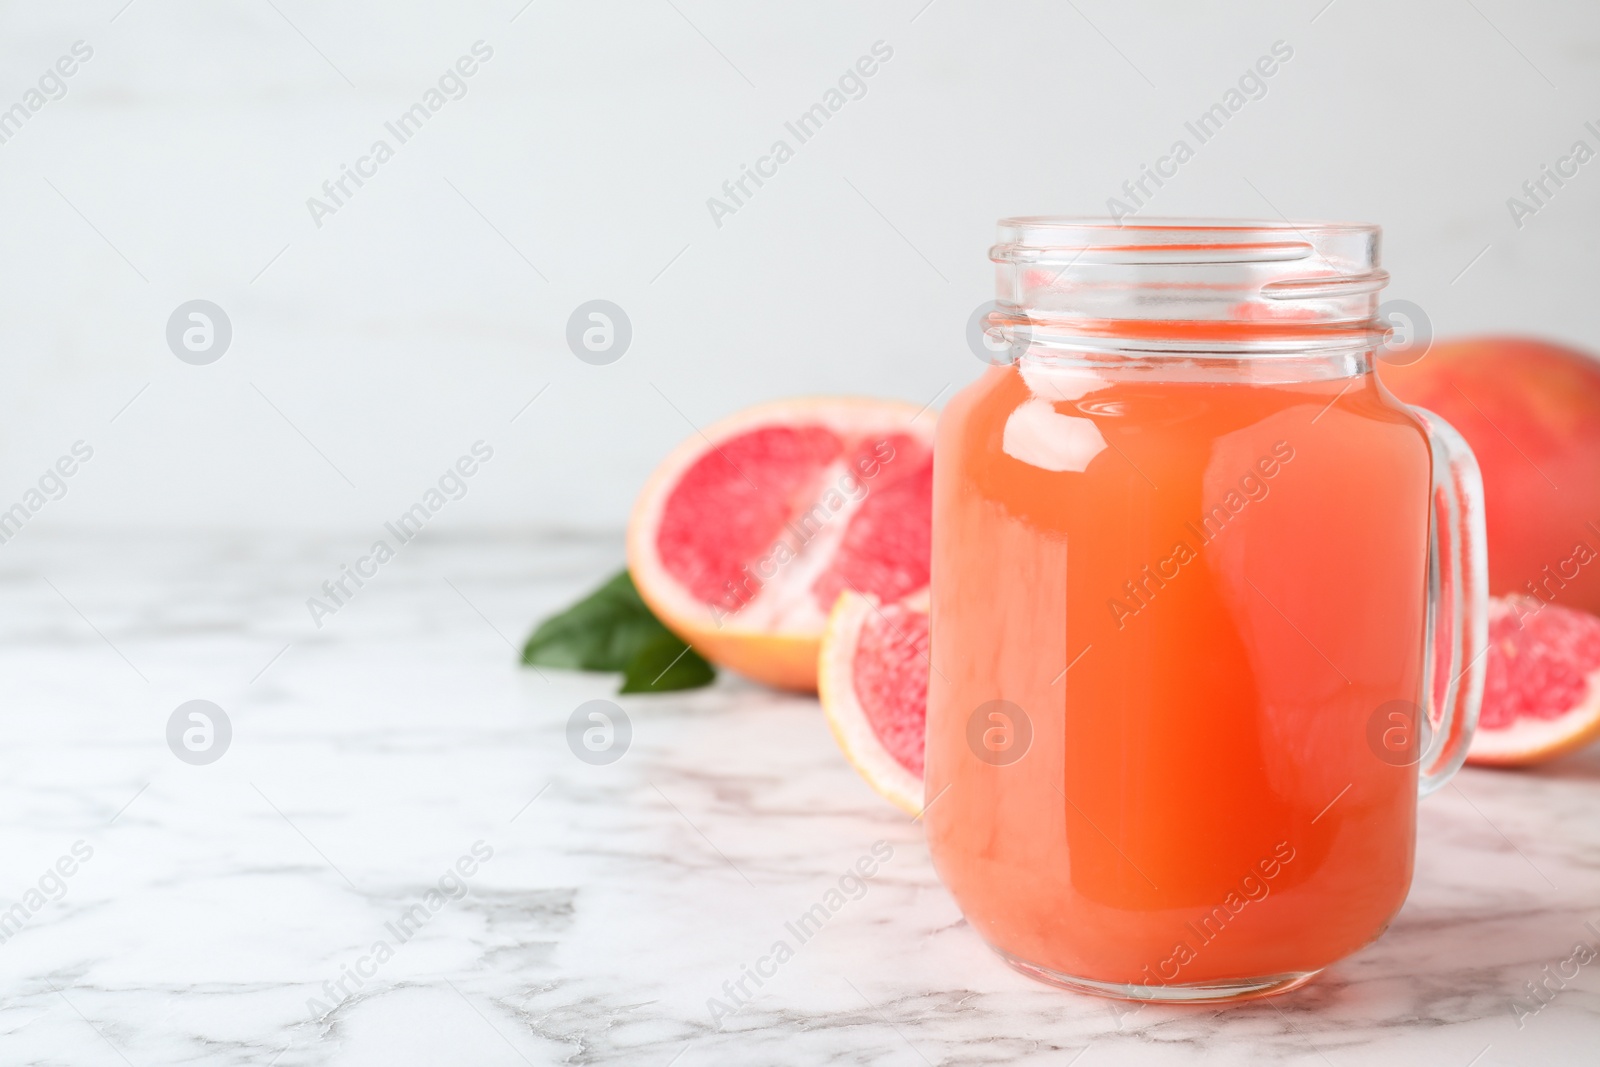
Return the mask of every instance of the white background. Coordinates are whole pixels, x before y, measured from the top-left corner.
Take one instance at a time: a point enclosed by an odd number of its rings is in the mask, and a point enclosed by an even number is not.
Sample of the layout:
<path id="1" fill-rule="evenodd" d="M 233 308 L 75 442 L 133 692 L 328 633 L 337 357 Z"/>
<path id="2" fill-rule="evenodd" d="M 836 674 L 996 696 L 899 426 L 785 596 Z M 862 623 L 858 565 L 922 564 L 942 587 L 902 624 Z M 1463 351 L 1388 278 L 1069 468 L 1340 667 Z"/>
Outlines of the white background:
<path id="1" fill-rule="evenodd" d="M 1249 4 L 979 3 L 975 0 L 769 4 L 684 0 L 313 4 L 305 0 L 113 0 L 0 6 L 0 108 L 11 105 L 80 38 L 95 55 L 0 151 L 0 374 L 0 509 L 81 438 L 96 456 L 19 536 L 72 527 L 373 529 L 408 506 L 478 438 L 496 455 L 437 526 L 615 528 L 654 462 L 689 430 L 758 400 L 802 393 L 856 392 L 941 401 L 981 369 L 961 339 L 968 314 L 990 294 L 993 220 L 1012 213 L 1102 213 L 1123 182 L 1159 156 L 1278 39 L 1295 55 L 1154 199 L 1150 213 L 1360 219 L 1384 224 L 1392 295 L 1422 304 L 1440 334 L 1514 330 L 1600 348 L 1595 238 L 1600 217 L 1600 161 L 1592 162 L 1519 230 L 1505 200 L 1600 123 L 1600 13 L 1594 5 L 1477 0 Z M 305 204 L 480 38 L 495 49 L 461 100 L 451 101 L 319 230 Z M 716 227 L 705 201 L 759 155 L 879 39 L 894 57 L 745 207 Z M 565 321 L 578 303 L 600 296 L 624 306 L 633 321 L 633 347 L 612 366 L 586 366 L 565 348 Z M 164 342 L 167 316 L 192 297 L 216 301 L 233 320 L 232 348 L 211 366 L 181 364 Z"/>

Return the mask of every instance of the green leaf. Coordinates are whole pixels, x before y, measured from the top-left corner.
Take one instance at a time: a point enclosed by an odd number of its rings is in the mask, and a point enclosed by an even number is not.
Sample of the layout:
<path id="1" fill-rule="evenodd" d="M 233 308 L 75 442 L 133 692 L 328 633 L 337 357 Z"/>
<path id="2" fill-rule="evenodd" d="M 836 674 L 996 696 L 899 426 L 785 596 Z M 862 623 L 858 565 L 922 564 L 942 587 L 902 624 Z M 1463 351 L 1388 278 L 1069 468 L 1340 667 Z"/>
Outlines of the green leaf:
<path id="1" fill-rule="evenodd" d="M 627 571 L 623 570 L 571 607 L 543 621 L 529 637 L 522 651 L 522 664 L 589 671 L 623 671 L 642 647 L 669 632 L 653 615 L 638 594 Z"/>
<path id="2" fill-rule="evenodd" d="M 640 648 L 627 665 L 619 693 L 660 692 L 697 688 L 709 685 L 715 680 L 715 670 L 708 662 L 674 634 L 666 632 Z"/>
<path id="3" fill-rule="evenodd" d="M 705 686 L 715 679 L 715 669 L 671 632 L 655 617 L 639 595 L 628 572 L 624 569 L 574 605 L 540 623 L 526 642 L 521 656 L 524 665 L 602 672 L 625 672 L 622 692 L 656 692 Z"/>

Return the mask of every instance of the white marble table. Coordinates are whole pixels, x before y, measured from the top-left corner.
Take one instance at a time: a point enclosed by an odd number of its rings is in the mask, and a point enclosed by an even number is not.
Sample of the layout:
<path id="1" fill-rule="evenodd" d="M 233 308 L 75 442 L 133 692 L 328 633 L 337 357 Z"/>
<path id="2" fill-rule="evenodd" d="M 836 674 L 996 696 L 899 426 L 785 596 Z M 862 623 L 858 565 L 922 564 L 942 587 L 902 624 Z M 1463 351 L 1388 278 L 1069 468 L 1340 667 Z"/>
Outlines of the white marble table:
<path id="1" fill-rule="evenodd" d="M 7 1064 L 375 1064 L 1083 1064 L 1572 1064 L 1600 1062 L 1600 961 L 1586 967 L 1519 1029 L 1510 1003 L 1600 923 L 1600 752 L 1527 774 L 1469 772 L 1423 807 L 1419 864 L 1410 901 L 1386 937 L 1301 992 L 1240 1007 L 1137 1010 L 1036 985 L 1006 969 L 981 946 L 933 875 L 918 827 L 876 799 L 841 761 L 814 704 L 729 680 L 692 695 L 622 699 L 634 727 L 630 751 L 608 767 L 580 763 L 565 744 L 566 717 L 583 700 L 612 695 L 607 678 L 518 670 L 512 650 L 531 620 L 603 576 L 621 556 L 617 538 L 422 537 L 319 631 L 304 602 L 364 538 L 49 536 L 32 529 L 0 549 L 0 813 L 7 843 L 0 884 L 12 931 L 0 948 L 0 1062 Z M 714 1027 L 706 1004 L 753 963 L 876 842 L 893 851 L 863 897 L 848 902 L 731 1017 Z M 168 716 L 189 699 L 214 700 L 233 724 L 229 750 L 209 766 L 181 763 L 165 743 Z M 447 878 L 433 910 L 426 894 L 460 861 L 471 877 Z"/>

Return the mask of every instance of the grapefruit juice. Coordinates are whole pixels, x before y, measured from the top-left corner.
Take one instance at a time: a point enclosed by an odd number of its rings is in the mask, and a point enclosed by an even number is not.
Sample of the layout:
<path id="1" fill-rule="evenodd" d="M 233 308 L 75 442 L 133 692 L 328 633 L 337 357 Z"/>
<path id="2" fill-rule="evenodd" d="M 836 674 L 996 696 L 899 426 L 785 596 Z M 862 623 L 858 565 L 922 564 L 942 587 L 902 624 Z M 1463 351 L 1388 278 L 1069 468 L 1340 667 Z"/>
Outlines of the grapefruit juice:
<path id="1" fill-rule="evenodd" d="M 925 795 L 928 841 L 939 873 L 975 930 L 1012 963 L 1036 976 L 1100 992 L 1163 999 L 1187 987 L 1216 996 L 1289 987 L 1375 938 L 1403 903 L 1412 873 L 1418 767 L 1377 741 L 1423 699 L 1430 509 L 1430 449 L 1425 428 L 1380 385 L 1367 354 L 1331 371 L 1270 381 L 1253 372 L 1126 371 L 1028 358 L 992 368 L 953 400 L 939 419 L 934 481 L 933 604 Z"/>

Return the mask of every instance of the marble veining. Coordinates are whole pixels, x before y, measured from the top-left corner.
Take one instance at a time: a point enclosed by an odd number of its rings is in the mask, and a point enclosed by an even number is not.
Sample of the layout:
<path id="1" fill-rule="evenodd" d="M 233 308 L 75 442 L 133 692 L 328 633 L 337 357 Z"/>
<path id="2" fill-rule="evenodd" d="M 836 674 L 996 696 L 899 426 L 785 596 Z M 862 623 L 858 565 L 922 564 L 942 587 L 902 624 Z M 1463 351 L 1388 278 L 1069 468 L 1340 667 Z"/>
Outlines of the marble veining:
<path id="1" fill-rule="evenodd" d="M 1593 1064 L 1600 1041 L 1600 960 L 1519 1021 L 1511 1005 L 1593 933 L 1600 909 L 1600 751 L 1524 775 L 1470 771 L 1424 804 L 1412 897 L 1385 937 L 1306 988 L 1275 1000 L 1225 1008 L 1144 1008 L 1056 992 L 1010 972 L 978 942 L 934 877 L 918 826 L 876 799 L 840 759 L 814 703 L 727 679 L 700 693 L 620 699 L 633 724 L 632 748 L 614 765 L 588 766 L 566 748 L 565 719 L 582 700 L 614 695 L 608 678 L 517 669 L 513 650 L 531 621 L 601 579 L 621 558 L 617 536 L 539 534 L 425 535 L 319 630 L 304 607 L 351 539 L 103 534 L 51 537 L 31 531 L 0 551 L 0 679 L 6 740 L 0 751 L 0 818 L 9 846 L 0 865 L 0 910 L 21 903 L 25 917 L 0 946 L 0 1061 L 9 1064 L 478 1064 L 1270 1064 Z M 222 706 L 234 727 L 230 749 L 210 766 L 181 763 L 165 745 L 166 720 L 178 703 L 201 697 Z M 802 941 L 788 926 L 875 848 L 884 858 L 865 888 Z M 736 1006 L 725 991 L 781 940 L 793 951 Z M 60 879 L 47 877 L 76 846 L 93 854 Z"/>

